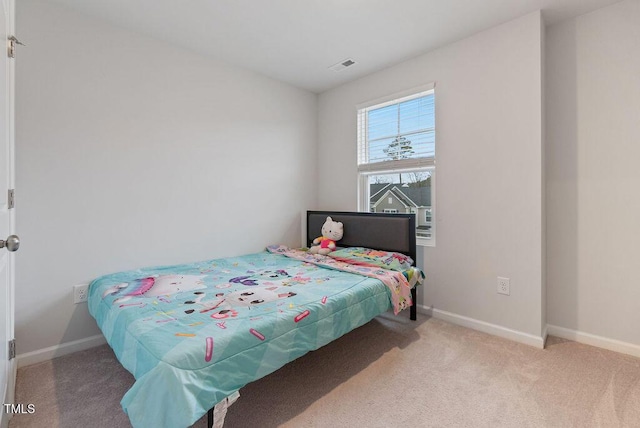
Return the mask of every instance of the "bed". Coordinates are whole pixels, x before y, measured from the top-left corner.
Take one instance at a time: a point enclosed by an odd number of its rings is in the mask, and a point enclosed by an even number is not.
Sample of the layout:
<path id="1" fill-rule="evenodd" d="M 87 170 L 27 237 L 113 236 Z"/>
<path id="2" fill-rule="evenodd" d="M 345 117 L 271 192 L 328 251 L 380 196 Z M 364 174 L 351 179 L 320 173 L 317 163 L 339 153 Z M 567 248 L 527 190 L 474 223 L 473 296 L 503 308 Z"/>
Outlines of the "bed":
<path id="1" fill-rule="evenodd" d="M 416 286 L 424 276 L 418 269 L 405 265 L 416 260 L 415 215 L 312 211 L 307 211 L 307 243 L 313 242 L 328 216 L 344 224 L 344 236 L 339 242 L 342 257 L 321 256 L 279 245 L 270 246 L 263 252 L 232 258 L 209 260 L 188 264 L 147 268 L 103 276 L 93 281 L 89 289 L 89 309 L 121 364 L 135 377 L 136 381 L 120 402 L 134 427 L 189 426 L 207 412 L 209 425 L 213 425 L 214 411 L 246 384 L 267 375 L 308 352 L 319 348 L 391 309 L 396 313 L 409 306 L 411 320 L 416 320 Z M 352 254 L 362 257 L 364 249 L 382 263 L 376 266 L 351 258 Z M 389 270 L 383 263 L 401 264 Z"/>

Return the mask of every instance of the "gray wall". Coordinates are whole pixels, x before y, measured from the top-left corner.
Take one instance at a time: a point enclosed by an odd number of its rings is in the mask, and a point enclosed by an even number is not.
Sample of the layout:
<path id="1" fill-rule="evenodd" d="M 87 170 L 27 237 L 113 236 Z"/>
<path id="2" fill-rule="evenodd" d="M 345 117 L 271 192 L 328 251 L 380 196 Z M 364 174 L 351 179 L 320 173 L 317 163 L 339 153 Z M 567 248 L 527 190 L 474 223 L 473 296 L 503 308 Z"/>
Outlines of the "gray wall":
<path id="1" fill-rule="evenodd" d="M 332 173 L 321 177 L 318 190 L 319 205 L 326 209 L 352 210 L 357 208 L 356 152 L 356 105 L 432 82 L 436 82 L 437 179 L 436 184 L 436 247 L 424 247 L 422 264 L 428 274 L 421 303 L 432 307 L 441 314 L 448 313 L 516 331 L 537 340 L 540 346 L 543 327 L 543 257 L 544 238 L 542 202 L 544 198 L 542 144 L 542 27 L 540 13 L 533 13 L 432 52 L 428 53 L 321 94 L 319 98 L 319 134 L 318 165 L 332 165 Z M 498 275 L 511 278 L 511 296 L 496 294 Z"/>
<path id="2" fill-rule="evenodd" d="M 48 2 L 21 0 L 17 6 L 17 32 L 29 48 L 21 49 L 17 65 L 16 147 L 17 229 L 23 244 L 16 260 L 16 334 L 19 354 L 100 334 L 85 304 L 72 304 L 72 285 L 87 282 L 99 275 L 142 266 L 185 262 L 259 251 L 268 243 L 300 243 L 301 210 L 315 207 L 316 95 L 269 79 L 82 16 Z"/>
<path id="3" fill-rule="evenodd" d="M 548 324 L 640 346 L 640 280 L 638 240 L 640 236 L 640 170 L 638 163 L 640 156 L 640 1 L 625 1 L 550 27 L 547 32 L 547 138 L 548 298 Z"/>

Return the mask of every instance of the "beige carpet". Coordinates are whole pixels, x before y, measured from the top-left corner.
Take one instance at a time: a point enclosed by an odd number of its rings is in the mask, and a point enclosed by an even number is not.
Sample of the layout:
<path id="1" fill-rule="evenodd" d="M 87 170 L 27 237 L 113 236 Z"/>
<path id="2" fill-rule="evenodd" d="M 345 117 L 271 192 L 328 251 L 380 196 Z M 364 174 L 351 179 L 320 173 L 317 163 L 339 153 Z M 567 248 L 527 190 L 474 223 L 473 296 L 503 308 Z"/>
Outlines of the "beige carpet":
<path id="1" fill-rule="evenodd" d="M 551 337 L 544 351 L 419 315 L 417 323 L 385 314 L 334 342 L 291 363 L 273 374 L 246 386 L 227 416 L 225 427 L 503 427 L 640 427 L 640 359 Z M 119 406 L 119 400 L 133 382 L 132 376 L 121 367 L 107 345 L 20 369 L 17 381 L 17 402 L 36 405 L 36 414 L 14 416 L 9 428 L 34 427 L 129 427 L 128 419 Z M 204 417 L 194 426 L 205 427 Z"/>

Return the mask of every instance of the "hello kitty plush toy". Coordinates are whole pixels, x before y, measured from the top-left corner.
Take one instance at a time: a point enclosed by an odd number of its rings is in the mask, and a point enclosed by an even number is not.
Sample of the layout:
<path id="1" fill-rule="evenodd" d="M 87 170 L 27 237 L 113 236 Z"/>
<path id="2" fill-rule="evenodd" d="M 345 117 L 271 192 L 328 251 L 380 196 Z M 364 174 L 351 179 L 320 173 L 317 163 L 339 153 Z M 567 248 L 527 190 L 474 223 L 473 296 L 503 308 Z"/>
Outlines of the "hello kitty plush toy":
<path id="1" fill-rule="evenodd" d="M 313 245 L 309 250 L 309 252 L 325 255 L 335 250 L 336 248 L 336 241 L 342 239 L 343 235 L 343 224 L 340 222 L 334 222 L 331 217 L 327 217 L 326 221 L 322 227 L 322 236 L 319 237 L 313 240 Z"/>

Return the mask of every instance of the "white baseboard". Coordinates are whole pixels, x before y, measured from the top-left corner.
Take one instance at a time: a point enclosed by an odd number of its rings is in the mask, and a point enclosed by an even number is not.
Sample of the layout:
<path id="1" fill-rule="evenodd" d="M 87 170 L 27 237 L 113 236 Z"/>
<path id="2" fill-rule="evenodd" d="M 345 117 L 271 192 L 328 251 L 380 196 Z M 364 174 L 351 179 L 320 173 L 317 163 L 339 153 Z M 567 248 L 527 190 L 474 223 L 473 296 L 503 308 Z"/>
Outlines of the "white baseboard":
<path id="1" fill-rule="evenodd" d="M 99 346 L 106 343 L 104 336 L 100 334 L 86 338 L 53 346 L 46 348 L 18 355 L 16 357 L 18 364 L 18 368 L 46 361 L 65 355 Z"/>
<path id="2" fill-rule="evenodd" d="M 547 334 L 569 340 L 585 344 L 602 348 L 613 351 L 638 357 L 640 357 L 640 346 L 635 344 L 620 341 L 595 335 L 548 324 Z"/>
<path id="3" fill-rule="evenodd" d="M 421 305 L 417 305 L 417 312 L 458 325 L 501 337 L 538 348 L 543 349 L 548 335 L 552 335 L 565 339 L 633 356 L 640 357 L 640 345 L 620 341 L 552 325 L 546 326 L 541 337 L 510 329 L 501 326 Z M 96 335 L 90 337 L 22 354 L 17 355 L 16 359 L 18 368 L 50 360 L 57 357 L 103 345 L 106 341 L 103 335 Z M 0 423 L 6 423 L 6 419 L 0 416 Z"/>
<path id="4" fill-rule="evenodd" d="M 543 350 L 546 337 L 546 332 L 540 337 L 526 333 L 510 329 L 500 326 L 471 318 L 421 305 L 417 305 L 418 312 L 458 325 L 500 337 L 504 338 L 535 347 Z"/>

